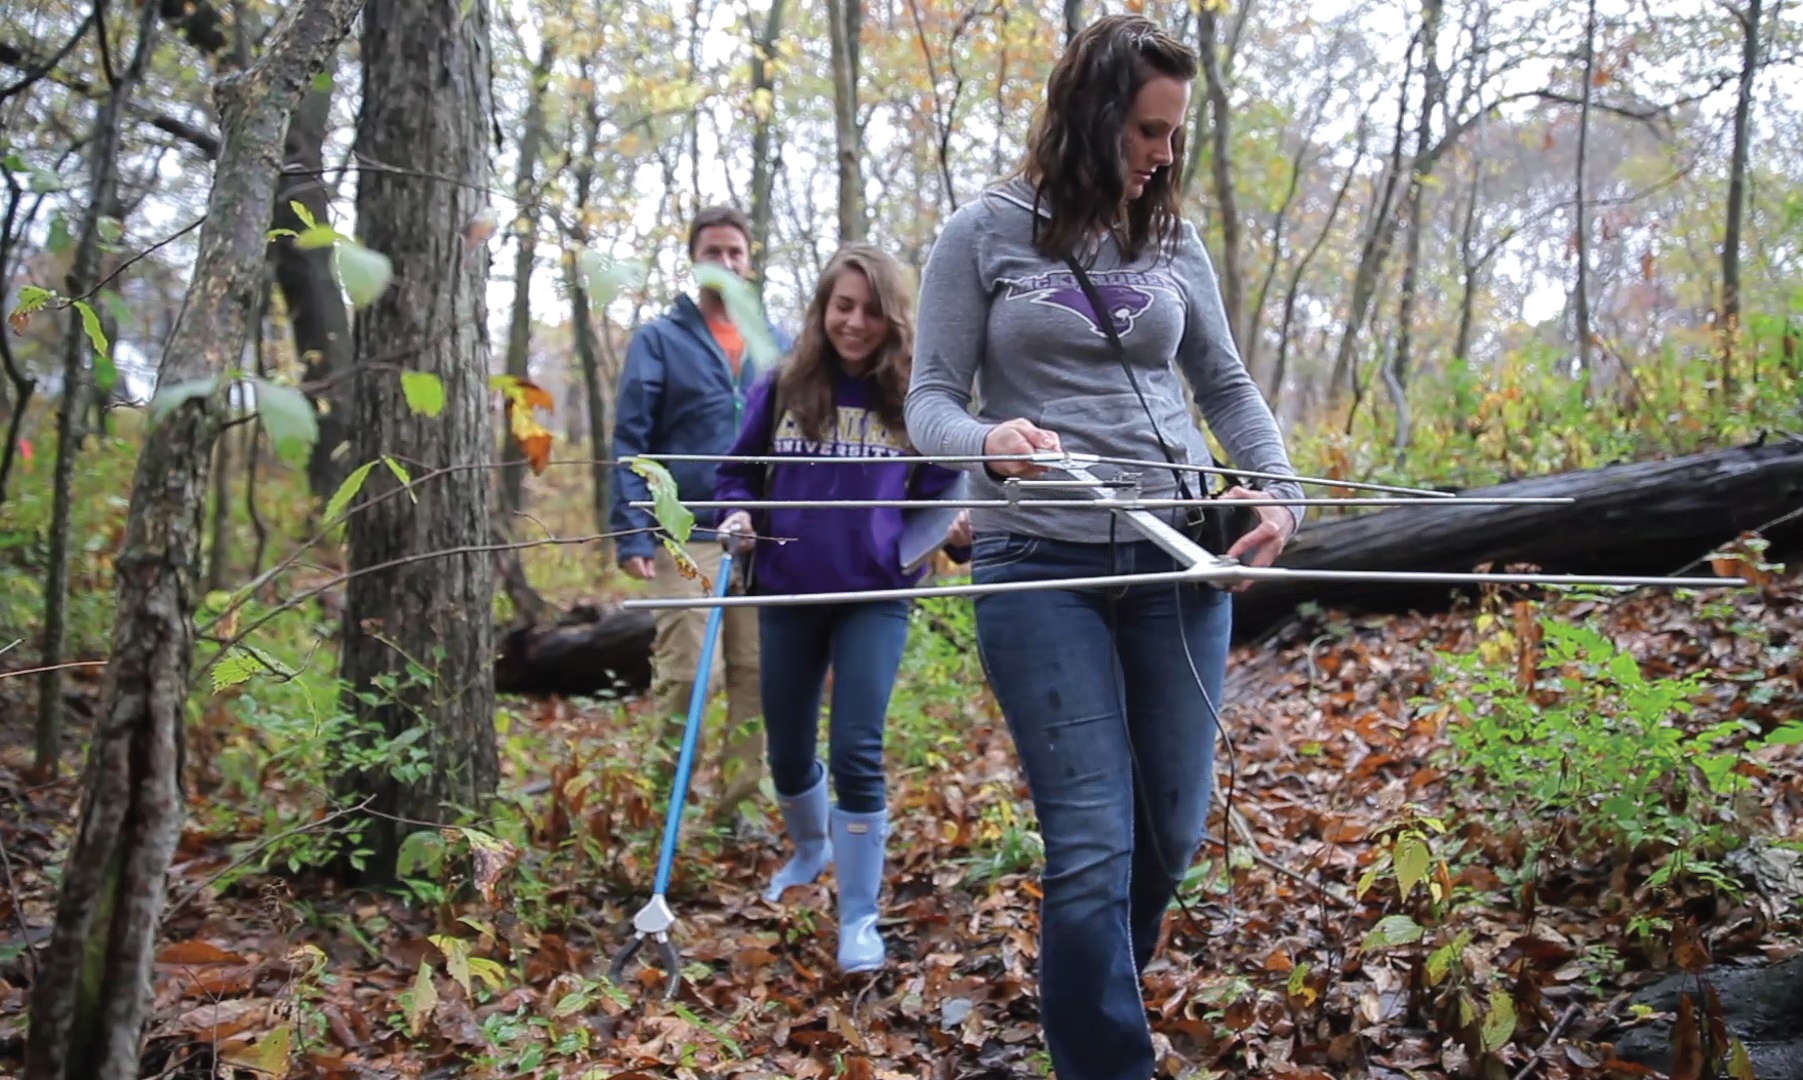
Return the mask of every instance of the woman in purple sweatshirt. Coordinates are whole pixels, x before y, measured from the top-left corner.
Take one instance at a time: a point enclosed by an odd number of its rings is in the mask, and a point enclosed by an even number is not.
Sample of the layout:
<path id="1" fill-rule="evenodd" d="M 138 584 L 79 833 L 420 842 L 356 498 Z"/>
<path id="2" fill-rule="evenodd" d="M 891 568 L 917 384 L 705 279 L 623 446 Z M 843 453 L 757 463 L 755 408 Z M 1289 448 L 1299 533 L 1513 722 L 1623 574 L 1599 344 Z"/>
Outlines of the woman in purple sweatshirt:
<path id="1" fill-rule="evenodd" d="M 876 924 L 888 826 L 882 758 L 886 711 L 909 629 L 907 600 L 763 606 L 759 611 L 760 680 L 770 771 L 794 856 L 776 873 L 764 896 L 774 904 L 788 886 L 811 883 L 829 863 L 835 864 L 839 911 L 838 965 L 846 972 L 880 968 L 886 952 Z M 914 297 L 899 262 L 875 248 L 855 243 L 836 252 L 821 275 L 795 347 L 783 364 L 754 383 L 731 455 L 853 458 L 858 463 L 722 464 L 716 472 L 716 499 L 726 501 L 936 498 L 959 479 L 955 470 L 885 460 L 914 453 L 901 415 L 912 367 Z M 902 567 L 903 511 L 897 509 L 779 509 L 730 512 L 721 530 L 755 533 L 753 593 L 818 594 L 908 587 L 925 572 Z M 825 676 L 833 671 L 828 768 L 816 759 L 816 742 Z M 948 550 L 968 544 L 968 527 L 962 515 L 946 536 Z M 826 786 L 829 772 L 835 797 L 830 809 Z"/>

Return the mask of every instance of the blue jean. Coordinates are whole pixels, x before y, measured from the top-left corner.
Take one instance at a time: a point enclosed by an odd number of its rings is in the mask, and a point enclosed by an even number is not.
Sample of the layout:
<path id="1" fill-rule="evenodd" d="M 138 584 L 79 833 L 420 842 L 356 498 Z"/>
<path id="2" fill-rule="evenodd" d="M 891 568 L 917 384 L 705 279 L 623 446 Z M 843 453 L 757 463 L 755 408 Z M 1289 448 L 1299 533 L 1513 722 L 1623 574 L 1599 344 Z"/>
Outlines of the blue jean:
<path id="1" fill-rule="evenodd" d="M 1058 1080 L 1148 1080 L 1155 1071 L 1154 1051 L 1138 980 L 1155 947 L 1166 908 L 1202 840 L 1212 779 L 1215 709 L 1220 704 L 1231 616 L 1229 595 L 1201 585 L 1164 583 L 1101 589 L 1046 589 L 979 595 L 974 604 L 980 657 L 1021 759 L 1045 845 L 1039 974 L 1041 1025 Z M 1177 569 L 1172 557 L 1147 540 L 1087 544 L 1010 534 L 978 536 L 974 546 L 972 578 L 978 584 Z"/>
<path id="2" fill-rule="evenodd" d="M 909 609 L 905 600 L 768 607 L 759 610 L 760 684 L 771 778 L 778 794 L 790 797 L 806 792 L 817 780 L 816 748 L 824 684 L 829 666 L 834 674 L 829 727 L 829 769 L 838 806 L 851 813 L 873 813 L 886 807 L 883 753 L 886 713 L 907 638 Z"/>

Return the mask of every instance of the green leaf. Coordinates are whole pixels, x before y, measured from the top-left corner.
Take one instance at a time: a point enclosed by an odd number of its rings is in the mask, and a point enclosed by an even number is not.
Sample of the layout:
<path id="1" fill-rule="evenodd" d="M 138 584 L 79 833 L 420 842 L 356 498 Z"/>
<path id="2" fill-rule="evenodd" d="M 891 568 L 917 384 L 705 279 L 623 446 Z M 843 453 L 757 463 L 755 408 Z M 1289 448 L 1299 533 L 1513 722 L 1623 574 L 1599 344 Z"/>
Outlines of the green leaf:
<path id="1" fill-rule="evenodd" d="M 553 1016 L 560 1018 L 567 1017 L 587 1007 L 592 999 L 587 992 L 580 990 L 575 990 L 561 998 L 553 1008 Z"/>
<path id="2" fill-rule="evenodd" d="M 1366 951 L 1390 946 L 1411 944 L 1420 940 L 1423 935 L 1423 928 L 1407 915 L 1396 914 L 1385 917 L 1368 933 L 1361 944 L 1361 948 Z"/>
<path id="3" fill-rule="evenodd" d="M 14 317 L 29 315 L 45 307 L 54 295 L 50 290 L 37 286 L 27 285 L 20 288 L 18 292 L 18 299 L 13 312 Z"/>
<path id="4" fill-rule="evenodd" d="M 411 484 L 410 474 L 400 463 L 391 456 L 385 454 L 382 459 L 391 472 L 404 487 Z M 408 494 L 411 500 L 417 505 L 417 494 L 409 489 Z"/>
<path id="5" fill-rule="evenodd" d="M 68 250 L 73 241 L 66 218 L 59 212 L 51 221 L 46 243 L 47 249 L 54 254 L 62 254 Z"/>
<path id="6" fill-rule="evenodd" d="M 1507 993 L 1498 989 L 1491 989 L 1489 996 L 1489 1007 L 1480 1029 L 1480 1035 L 1485 1052 L 1495 1053 L 1512 1040 L 1517 1022 L 1517 1014 L 1513 1001 Z"/>
<path id="7" fill-rule="evenodd" d="M 109 289 L 101 292 L 100 297 L 109 315 L 117 322 L 125 322 L 132 316 L 130 307 L 121 294 L 113 290 Z"/>
<path id="8" fill-rule="evenodd" d="M 1430 980 L 1430 985 L 1437 985 L 1449 972 L 1456 955 L 1454 944 L 1450 942 L 1434 950 L 1429 956 L 1425 964 L 1426 972 Z"/>
<path id="9" fill-rule="evenodd" d="M 347 476 L 329 500 L 325 512 L 324 520 L 328 523 L 336 521 L 341 517 L 350 502 L 356 495 L 376 462 L 371 461 L 363 464 Z"/>
<path id="10" fill-rule="evenodd" d="M 123 226 L 118 220 L 110 216 L 102 216 L 96 220 L 96 230 L 102 241 L 110 244 L 118 241 L 123 235 Z"/>
<path id="11" fill-rule="evenodd" d="M 326 225 L 312 225 L 295 235 L 293 246 L 301 251 L 329 247 L 344 240 L 336 230 Z"/>
<path id="12" fill-rule="evenodd" d="M 577 256 L 578 269 L 581 273 L 591 310 L 599 314 L 623 288 L 642 284 L 648 272 L 643 264 L 629 260 L 609 260 L 589 249 L 584 249 Z"/>
<path id="13" fill-rule="evenodd" d="M 335 247 L 335 265 L 339 279 L 349 296 L 354 307 L 361 308 L 371 303 L 386 289 L 392 278 L 392 263 L 387 257 L 351 240 L 342 240 Z"/>
<path id="14" fill-rule="evenodd" d="M 329 72 L 320 72 L 311 80 L 311 87 L 316 92 L 325 93 L 330 91 L 333 86 L 333 75 Z"/>
<path id="15" fill-rule="evenodd" d="M 191 399 L 209 397 L 216 391 L 218 379 L 215 375 L 175 383 L 168 387 L 159 389 L 153 396 L 149 409 L 149 418 L 152 424 L 157 423 L 173 409 Z"/>
<path id="16" fill-rule="evenodd" d="M 694 268 L 695 279 L 702 287 L 716 291 L 722 298 L 729 318 L 744 340 L 748 357 L 756 369 L 766 369 L 780 360 L 780 351 L 770 331 L 757 294 L 749 283 L 716 264 L 699 262 Z"/>
<path id="17" fill-rule="evenodd" d="M 631 458 L 633 470 L 646 480 L 654 502 L 653 515 L 660 526 L 680 544 L 687 544 L 694 522 L 694 513 L 681 504 L 675 480 L 661 463 L 643 458 Z"/>
<path id="18" fill-rule="evenodd" d="M 445 400 L 445 393 L 442 381 L 437 375 L 427 372 L 410 372 L 402 372 L 400 379 L 404 396 L 409 407 L 416 413 L 428 416 L 436 416 L 442 411 Z"/>
<path id="19" fill-rule="evenodd" d="M 1394 857 L 1400 892 L 1399 896 L 1406 898 L 1416 885 L 1426 879 L 1431 859 L 1430 851 L 1421 837 L 1411 833 L 1403 833 L 1396 844 Z"/>
<path id="20" fill-rule="evenodd" d="M 36 166 L 28 166 L 26 170 L 28 178 L 27 189 L 34 194 L 52 193 L 63 189 L 62 179 L 54 173 Z"/>
<path id="21" fill-rule="evenodd" d="M 245 682 L 262 669 L 261 665 L 248 653 L 235 649 L 219 660 L 213 669 L 212 678 L 214 692 Z"/>
<path id="22" fill-rule="evenodd" d="M 1790 721 L 1776 728 L 1761 741 L 1764 745 L 1796 745 L 1803 744 L 1803 721 Z"/>
<path id="23" fill-rule="evenodd" d="M 292 212 L 305 228 L 312 228 L 316 226 L 317 222 L 306 205 L 298 200 L 290 200 L 289 205 Z"/>
<path id="24" fill-rule="evenodd" d="M 108 352 L 109 343 L 98 315 L 86 301 L 76 301 L 74 305 L 80 315 L 84 330 L 96 353 L 95 365 L 96 385 L 102 395 L 109 394 L 117 379 L 117 370 Z"/>
<path id="25" fill-rule="evenodd" d="M 296 388 L 259 379 L 255 380 L 258 408 L 265 429 L 280 457 L 296 464 L 318 438 L 317 417 L 311 402 Z"/>

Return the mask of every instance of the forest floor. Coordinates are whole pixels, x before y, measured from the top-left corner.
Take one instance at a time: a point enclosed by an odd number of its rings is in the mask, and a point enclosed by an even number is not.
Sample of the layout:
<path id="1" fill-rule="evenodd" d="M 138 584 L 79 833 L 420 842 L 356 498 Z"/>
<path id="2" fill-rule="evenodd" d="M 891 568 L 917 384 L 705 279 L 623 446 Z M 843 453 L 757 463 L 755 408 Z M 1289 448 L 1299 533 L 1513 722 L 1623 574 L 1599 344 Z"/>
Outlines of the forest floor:
<path id="1" fill-rule="evenodd" d="M 1536 605 L 1498 594 L 1431 617 L 1353 619 L 1317 613 L 1232 656 L 1225 750 L 1209 845 L 1193 864 L 1144 987 L 1154 1033 L 1171 1076 L 1368 1077 L 1570 1077 L 1634 1071 L 1594 1038 L 1614 1025 L 1653 1019 L 1625 1004 L 1626 992 L 1676 969 L 1701 943 L 1718 963 L 1772 963 L 1800 948 L 1803 907 L 1776 888 L 1770 867 L 1794 866 L 1803 815 L 1803 754 L 1796 745 L 1711 750 L 1725 722 L 1767 734 L 1803 711 L 1803 572 L 1727 598 L 1643 590 L 1619 599 L 1567 598 Z M 481 829 L 428 834 L 397 891 L 346 893 L 318 873 L 336 820 L 312 789 L 330 785 L 310 764 L 333 734 L 331 701 L 305 678 L 253 680 L 198 698 L 189 747 L 190 823 L 175 857 L 145 1075 L 271 1077 L 710 1077 L 995 1078 L 1045 1075 L 1034 1004 L 1038 851 L 1026 788 L 970 647 L 968 604 L 946 601 L 917 621 L 893 712 L 889 753 L 893 822 L 883 926 L 892 962 L 877 976 L 837 975 L 831 876 L 771 907 L 758 892 L 784 855 L 769 799 L 753 800 L 768 836 L 705 820 L 717 774 L 704 741 L 671 887 L 685 984 L 674 1003 L 656 1001 L 653 982 L 617 988 L 602 978 L 635 910 L 648 899 L 678 733 L 630 703 L 507 700 L 501 713 L 502 800 Z M 0 905 L 0 1073 L 19 1066 L 31 955 L 52 922 L 56 869 L 77 817 L 78 775 L 31 785 L 22 680 L 0 680 L 0 797 L 13 903 Z M 76 705 L 98 694 L 99 667 L 71 673 Z M 329 673 L 331 660 L 304 652 L 296 665 Z M 555 584 L 546 591 L 566 603 L 584 590 Z"/>

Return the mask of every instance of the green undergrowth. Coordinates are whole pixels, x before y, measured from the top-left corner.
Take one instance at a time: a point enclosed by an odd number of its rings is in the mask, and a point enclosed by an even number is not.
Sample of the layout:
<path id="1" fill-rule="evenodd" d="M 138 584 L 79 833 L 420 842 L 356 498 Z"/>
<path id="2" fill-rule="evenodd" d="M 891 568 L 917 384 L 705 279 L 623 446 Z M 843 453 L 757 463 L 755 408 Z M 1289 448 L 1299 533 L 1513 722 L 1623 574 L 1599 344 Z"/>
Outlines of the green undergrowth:
<path id="1" fill-rule="evenodd" d="M 1703 344 L 1672 336 L 1656 354 L 1601 368 L 1597 381 L 1571 378 L 1558 369 L 1566 350 L 1542 346 L 1513 349 L 1497 364 L 1481 371 L 1461 362 L 1449 362 L 1443 370 L 1417 376 L 1408 388 L 1409 440 L 1397 450 L 1397 415 L 1381 385 L 1366 390 L 1358 406 L 1340 408 L 1293 435 L 1291 453 L 1298 471 L 1315 476 L 1409 486 L 1472 488 L 1539 475 L 1694 453 L 1745 443 L 1769 432 L 1803 433 L 1803 354 L 1781 318 L 1751 317 L 1731 394 L 1723 390 L 1720 358 Z"/>

